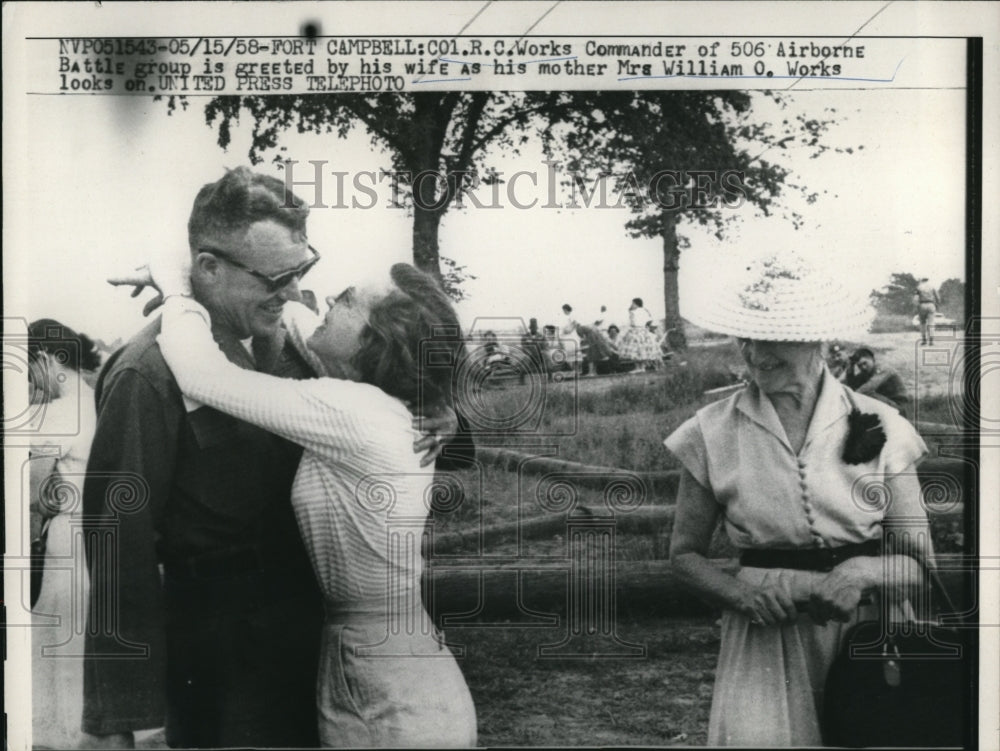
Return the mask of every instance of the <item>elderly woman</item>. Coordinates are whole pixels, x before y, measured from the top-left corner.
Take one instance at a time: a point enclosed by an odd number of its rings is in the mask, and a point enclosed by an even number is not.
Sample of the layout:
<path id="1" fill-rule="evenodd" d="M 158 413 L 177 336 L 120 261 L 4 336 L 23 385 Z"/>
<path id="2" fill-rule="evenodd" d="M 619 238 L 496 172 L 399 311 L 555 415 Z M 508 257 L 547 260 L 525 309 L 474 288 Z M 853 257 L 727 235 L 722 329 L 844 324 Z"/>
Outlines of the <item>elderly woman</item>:
<path id="1" fill-rule="evenodd" d="M 406 264 L 396 264 L 378 280 L 326 299 L 330 309 L 322 320 L 301 304 L 286 312 L 285 325 L 316 371 L 327 376 L 299 381 L 246 370 L 230 362 L 214 342 L 206 310 L 189 296 L 184 275 L 154 274 L 166 297 L 158 344 L 184 396 L 280 435 L 305 447 L 292 490 L 292 505 L 323 594 L 326 614 L 317 687 L 320 739 L 325 747 L 475 746 L 476 725 L 474 705 L 460 669 L 422 606 L 419 538 L 409 537 L 428 516 L 434 468 L 423 469 L 413 447 L 412 409 L 451 401 L 452 366 L 435 366 L 426 355 L 435 351 L 449 364 L 456 360 L 461 342 L 444 331 L 458 331 L 458 321 L 443 291 L 432 277 Z"/>
<path id="2" fill-rule="evenodd" d="M 688 315 L 703 328 L 735 336 L 751 377 L 749 386 L 727 399 L 703 407 L 664 442 L 682 463 L 677 512 L 671 543 L 671 559 L 676 575 L 707 601 L 723 608 L 722 639 L 708 732 L 708 745 L 783 746 L 822 746 L 820 707 L 826 675 L 848 628 L 861 617 L 870 617 L 882 591 L 900 612 L 907 590 L 921 581 L 921 561 L 930 565 L 931 553 L 915 467 L 927 449 L 912 427 L 891 406 L 848 390 L 831 375 L 822 357 L 822 341 L 863 330 L 866 316 L 863 304 L 851 309 L 848 296 L 798 258 L 768 259 L 750 272 L 750 277 Z M 736 573 L 715 566 L 706 555 L 720 517 L 732 543 L 742 551 Z"/>

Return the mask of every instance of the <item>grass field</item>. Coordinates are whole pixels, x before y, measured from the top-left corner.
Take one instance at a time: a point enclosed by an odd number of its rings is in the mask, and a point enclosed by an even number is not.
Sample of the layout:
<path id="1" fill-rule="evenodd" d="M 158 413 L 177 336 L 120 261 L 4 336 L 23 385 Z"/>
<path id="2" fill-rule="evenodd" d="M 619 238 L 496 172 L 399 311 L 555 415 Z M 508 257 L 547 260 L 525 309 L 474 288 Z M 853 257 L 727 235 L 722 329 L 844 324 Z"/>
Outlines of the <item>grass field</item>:
<path id="1" fill-rule="evenodd" d="M 730 339 L 703 347 L 692 347 L 680 358 L 656 373 L 567 380 L 534 386 L 545 389 L 543 395 L 511 380 L 481 394 L 477 405 L 492 423 L 513 422 L 516 416 L 534 415 L 536 422 L 513 423 L 521 427 L 513 434 L 499 435 L 490 441 L 511 447 L 556 446 L 559 457 L 593 465 L 618 467 L 638 471 L 656 471 L 676 468 L 676 464 L 661 442 L 704 403 L 702 392 L 728 384 L 744 371 L 742 359 Z M 908 332 L 872 335 L 866 344 L 875 352 L 878 364 L 896 370 L 908 388 L 915 417 L 924 422 L 955 424 L 964 388 L 961 339 L 940 337 L 934 351 L 917 347 L 919 336 Z M 526 410 L 525 403 L 532 400 L 541 406 L 535 411 Z"/>

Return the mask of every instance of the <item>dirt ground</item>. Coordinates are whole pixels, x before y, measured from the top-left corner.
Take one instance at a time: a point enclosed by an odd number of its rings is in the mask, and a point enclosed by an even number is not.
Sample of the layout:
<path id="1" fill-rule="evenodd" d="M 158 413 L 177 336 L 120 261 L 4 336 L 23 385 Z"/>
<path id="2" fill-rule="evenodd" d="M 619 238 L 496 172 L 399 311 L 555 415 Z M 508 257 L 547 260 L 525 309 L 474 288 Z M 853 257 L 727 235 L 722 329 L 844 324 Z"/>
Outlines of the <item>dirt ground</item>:
<path id="1" fill-rule="evenodd" d="M 565 635 L 565 627 L 527 629 L 503 625 L 448 630 L 448 642 L 463 647 L 465 654 L 459 660 L 477 708 L 480 746 L 704 746 L 719 639 L 715 618 L 619 623 L 616 629 L 620 641 L 642 648 L 640 657 L 617 659 L 539 657 L 539 646 L 560 642 Z M 137 749 L 166 749 L 163 730 L 142 734 L 137 740 Z"/>

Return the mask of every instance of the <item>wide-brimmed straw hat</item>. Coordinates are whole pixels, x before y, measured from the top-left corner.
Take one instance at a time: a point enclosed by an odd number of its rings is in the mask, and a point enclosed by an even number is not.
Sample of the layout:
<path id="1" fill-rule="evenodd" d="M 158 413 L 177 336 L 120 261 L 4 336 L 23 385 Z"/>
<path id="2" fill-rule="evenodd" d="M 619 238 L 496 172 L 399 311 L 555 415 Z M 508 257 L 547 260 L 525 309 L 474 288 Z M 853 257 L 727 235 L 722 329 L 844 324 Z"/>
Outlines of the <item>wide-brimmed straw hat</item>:
<path id="1" fill-rule="evenodd" d="M 714 291 L 701 290 L 686 308 L 686 316 L 692 323 L 709 330 L 737 337 L 769 341 L 810 342 L 860 338 L 867 334 L 874 311 L 868 301 L 849 291 L 830 274 L 824 272 L 795 253 L 784 253 L 766 257 L 749 265 L 744 273 Z"/>

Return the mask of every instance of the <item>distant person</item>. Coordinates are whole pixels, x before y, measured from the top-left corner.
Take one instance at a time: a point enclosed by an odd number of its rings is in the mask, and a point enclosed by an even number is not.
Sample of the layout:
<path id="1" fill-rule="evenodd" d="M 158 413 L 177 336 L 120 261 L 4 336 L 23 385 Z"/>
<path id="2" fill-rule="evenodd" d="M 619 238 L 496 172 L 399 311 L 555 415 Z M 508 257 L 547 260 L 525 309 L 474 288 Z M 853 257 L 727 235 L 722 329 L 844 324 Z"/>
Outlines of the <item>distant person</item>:
<path id="1" fill-rule="evenodd" d="M 660 333 L 657 325 L 651 322 L 649 325 L 650 330 L 656 338 L 660 354 L 660 361 L 656 364 L 660 365 L 673 358 L 673 352 L 669 340 L 670 331 L 665 331 Z"/>
<path id="2" fill-rule="evenodd" d="M 613 372 L 613 368 L 618 359 L 618 354 L 598 327 L 576 324 L 575 331 L 580 340 L 583 362 L 580 375 L 588 375 L 593 368 L 594 375 L 605 375 Z"/>
<path id="3" fill-rule="evenodd" d="M 562 339 L 559 335 L 556 326 L 552 324 L 548 324 L 543 327 L 544 336 L 546 343 L 545 353 L 546 357 L 546 366 L 551 379 L 551 374 L 555 372 L 563 372 L 573 369 L 566 354 Z"/>
<path id="4" fill-rule="evenodd" d="M 828 368 L 833 376 L 839 380 L 843 380 L 843 378 L 847 372 L 850 365 L 850 360 L 843 346 L 839 344 L 835 343 L 829 346 L 826 360 Z"/>
<path id="5" fill-rule="evenodd" d="M 632 371 L 635 366 L 634 362 L 622 357 L 620 351 L 620 347 L 622 340 L 619 327 L 612 323 L 607 329 L 606 340 L 615 354 L 612 366 L 612 372 L 617 373 L 624 373 Z"/>
<path id="6" fill-rule="evenodd" d="M 572 306 L 568 304 L 563 304 L 561 308 L 564 318 L 560 333 L 566 335 L 572 333 L 575 327 L 576 322 L 573 314 L 573 310 Z"/>
<path id="7" fill-rule="evenodd" d="M 34 747 L 76 748 L 85 740 L 80 726 L 83 707 L 83 661 L 79 658 L 43 655 L 42 650 L 69 643 L 79 622 L 74 613 L 87 613 L 90 582 L 85 574 L 77 578 L 68 566 L 87 565 L 74 552 L 74 526 L 80 523 L 82 486 L 97 421 L 94 392 L 81 375 L 100 366 L 100 358 L 91 339 L 52 319 L 41 319 L 28 326 L 29 387 L 31 404 L 39 406 L 32 419 L 30 494 L 29 511 L 33 554 L 45 556 L 41 567 L 32 571 L 32 732 Z"/>
<path id="8" fill-rule="evenodd" d="M 652 321 L 652 317 L 648 310 L 644 307 L 642 298 L 633 298 L 629 310 L 629 328 L 623 336 L 619 349 L 620 358 L 633 360 L 637 364 L 632 373 L 643 372 L 646 368 L 654 365 L 660 358 L 659 345 L 654 335 L 647 329 L 646 324 Z"/>
<path id="9" fill-rule="evenodd" d="M 538 329 L 538 323 L 536 318 L 530 318 L 528 328 L 521 338 L 522 357 L 524 361 L 523 365 L 519 368 L 519 382 L 524 385 L 528 372 L 543 373 L 547 371 L 545 358 L 546 340 L 544 336 Z"/>
<path id="10" fill-rule="evenodd" d="M 594 322 L 594 326 L 599 329 L 603 329 L 606 316 L 606 310 L 607 310 L 605 305 L 600 305 L 600 311 L 598 317 Z"/>
<path id="11" fill-rule="evenodd" d="M 577 361 L 583 359 L 582 346 L 582 342 L 577 333 L 577 327 L 578 323 L 572 306 L 568 304 L 562 305 L 563 321 L 559 328 L 559 333 L 562 340 L 562 347 L 567 356 L 567 362 L 571 369 L 575 370 Z M 566 348 L 566 339 L 573 343 L 570 348 Z M 566 350 L 571 349 L 572 353 Z"/>
<path id="12" fill-rule="evenodd" d="M 921 345 L 933 345 L 934 323 L 937 307 L 941 304 L 937 290 L 931 286 L 927 277 L 922 277 L 919 281 L 914 299 L 917 305 L 921 335 Z"/>
<path id="13" fill-rule="evenodd" d="M 908 417 L 909 398 L 904 382 L 898 374 L 891 369 L 876 365 L 875 356 L 872 350 L 863 347 L 855 350 L 851 357 L 851 366 L 843 380 L 845 384 L 856 392 L 880 400 L 897 408 L 904 417 Z"/>
<path id="14" fill-rule="evenodd" d="M 505 352 L 496 335 L 492 330 L 488 330 L 483 335 L 484 365 L 486 368 L 491 370 L 505 363 L 507 358 Z"/>

